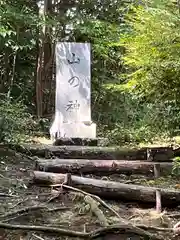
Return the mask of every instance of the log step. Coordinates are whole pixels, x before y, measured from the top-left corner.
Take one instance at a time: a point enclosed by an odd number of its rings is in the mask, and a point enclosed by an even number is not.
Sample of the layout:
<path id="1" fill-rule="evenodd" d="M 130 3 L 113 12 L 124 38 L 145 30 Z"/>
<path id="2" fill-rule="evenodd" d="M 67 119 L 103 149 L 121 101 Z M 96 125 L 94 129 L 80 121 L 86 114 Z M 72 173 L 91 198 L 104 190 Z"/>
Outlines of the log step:
<path id="1" fill-rule="evenodd" d="M 60 159 L 56 158 L 58 159 L 40 159 L 36 160 L 36 164 L 35 169 L 41 171 L 57 173 L 65 173 L 82 174 L 86 174 L 103 175 L 109 175 L 117 173 L 126 174 L 130 175 L 133 174 L 141 174 L 150 175 L 154 174 L 154 165 L 158 163 L 156 162 L 140 161 L 141 160 L 136 161 L 110 160 L 98 160 L 76 159 Z M 169 162 L 162 162 L 157 164 L 161 165 L 160 166 L 160 172 L 161 176 L 163 176 L 171 174 L 173 164 Z"/>
<path id="2" fill-rule="evenodd" d="M 31 145 L 25 144 L 21 146 L 16 146 L 16 149 L 21 152 L 33 155 L 34 156 L 49 158 L 55 156 L 65 159 L 98 159 L 104 160 L 108 159 L 117 160 L 146 160 L 148 159 L 152 161 L 163 162 L 168 161 L 172 161 L 174 154 L 173 149 L 170 147 L 149 148 L 133 149 L 109 147 L 103 147 L 81 146 L 62 146 L 44 145 L 38 144 L 40 145 Z"/>
<path id="3" fill-rule="evenodd" d="M 156 203 L 156 192 L 157 188 L 153 187 L 149 187 L 132 184 L 119 183 L 119 182 L 101 180 L 70 175 L 70 179 L 71 186 L 79 188 L 89 193 L 97 195 L 103 198 L 124 201 L 137 201 L 147 203 Z M 32 175 L 32 179 L 33 183 L 38 184 L 44 184 L 48 185 L 57 184 L 61 184 L 67 181 L 67 174 L 48 173 L 48 172 L 35 171 L 31 173 Z M 180 202 L 180 191 L 169 189 L 159 189 L 161 193 L 163 207 L 164 206 L 172 205 L 177 206 Z"/>

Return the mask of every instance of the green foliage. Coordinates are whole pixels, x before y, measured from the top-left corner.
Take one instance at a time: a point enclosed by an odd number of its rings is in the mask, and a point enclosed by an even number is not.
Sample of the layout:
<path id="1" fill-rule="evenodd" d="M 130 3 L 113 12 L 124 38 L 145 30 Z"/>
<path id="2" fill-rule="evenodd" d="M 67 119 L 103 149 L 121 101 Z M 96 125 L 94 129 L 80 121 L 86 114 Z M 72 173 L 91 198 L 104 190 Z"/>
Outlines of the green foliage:
<path id="1" fill-rule="evenodd" d="M 168 0 L 165 5 L 163 2 L 161 5 L 155 5 L 155 1 L 153 1 L 154 5 L 145 7 L 141 6 L 134 8 L 132 13 L 128 14 L 128 22 L 132 28 L 132 32 L 127 34 L 121 39 L 121 43 L 126 49 L 126 53 L 123 59 L 128 68 L 129 73 L 127 87 L 132 91 L 139 94 L 142 97 L 146 97 L 152 101 L 154 98 L 159 101 L 162 100 L 180 100 L 179 84 L 180 76 L 180 64 L 179 60 L 180 48 L 180 38 L 179 29 L 180 17 L 177 6 L 172 4 L 170 0 Z"/>
<path id="2" fill-rule="evenodd" d="M 174 158 L 173 162 L 173 166 L 172 173 L 173 174 L 177 176 L 180 176 L 180 157 L 175 157 L 177 158 Z"/>
<path id="3" fill-rule="evenodd" d="M 30 130 L 32 127 L 34 122 L 33 121 L 31 116 L 28 112 L 27 114 L 27 109 L 21 102 L 13 103 L 9 100 L 5 99 L 0 101 L 0 142 L 3 143 L 7 143 L 14 144 L 26 141 L 30 138 Z"/>
<path id="4" fill-rule="evenodd" d="M 99 122 L 104 123 L 101 129 L 109 138 L 114 143 L 135 142 L 137 143 L 147 141 L 151 142 L 157 138 L 161 139 L 171 137 L 179 134 L 180 110 L 180 67 L 179 63 L 180 45 L 179 24 L 180 16 L 177 6 L 169 0 L 167 1 L 158 1 L 152 0 L 151 3 L 139 6 L 133 6 L 128 13 L 126 19 L 126 32 L 121 34 L 121 40 L 116 45 L 119 55 L 122 53 L 120 57 L 121 67 L 119 74 L 115 75 L 120 79 L 120 84 L 114 84 L 111 80 L 111 83 L 101 90 L 101 97 L 97 109 Z"/>
<path id="5" fill-rule="evenodd" d="M 35 68 L 36 54 L 34 51 L 36 50 L 37 31 L 38 25 L 38 16 L 36 13 L 36 5 L 32 4 L 25 0 L 15 1 L 6 0 L 1 2 L 0 9 L 0 67 L 2 83 L 0 86 L 0 91 L 4 93 L 9 94 L 14 99 L 22 100 L 29 105 L 32 101 L 32 97 L 34 93 L 34 83 L 33 81 Z"/>
<path id="6" fill-rule="evenodd" d="M 96 115 L 99 129 L 101 136 L 105 136 L 109 138 L 111 143 L 116 144 L 132 143 L 151 142 L 155 140 L 159 139 L 163 140 L 174 134 L 178 134 L 178 128 L 176 131 L 175 126 L 178 126 L 178 121 L 176 122 L 177 119 L 179 119 L 179 112 L 174 104 L 169 102 L 165 103 L 161 102 L 151 103 L 144 102 L 141 98 L 134 94 L 129 92 L 120 85 L 115 85 L 111 85 L 113 86 L 105 85 L 102 92 L 101 98 L 98 104 L 95 106 L 94 111 Z"/>
<path id="7" fill-rule="evenodd" d="M 152 141 L 157 138 L 165 138 L 176 134 L 179 130 L 180 111 L 180 106 L 178 98 L 178 82 L 177 75 L 170 74 L 169 69 L 173 62 L 171 52 L 176 54 L 178 60 L 178 50 L 174 52 L 173 48 L 169 51 L 173 37 L 170 33 L 176 33 L 176 29 L 173 29 L 175 23 L 179 19 L 177 7 L 170 2 L 153 1 L 147 6 L 130 7 L 131 4 L 121 6 L 119 0 L 116 4 L 117 14 L 112 21 L 111 16 L 112 10 L 108 9 L 104 16 L 98 14 L 98 9 L 94 12 L 90 11 L 91 7 L 88 5 L 89 13 L 84 8 L 86 19 L 76 26 L 73 35 L 77 41 L 90 41 L 92 44 L 93 55 L 92 68 L 92 113 L 94 121 L 98 124 L 98 135 L 108 137 L 113 144 L 122 144 L 132 142 L 143 142 Z M 126 12 L 128 20 L 124 23 L 123 17 Z M 174 79 L 173 84 L 168 80 L 170 76 Z M 179 71 L 179 63 L 176 63 L 177 67 L 175 71 Z M 126 54 L 123 58 L 124 50 Z"/>
<path id="8" fill-rule="evenodd" d="M 98 124 L 98 134 L 109 138 L 112 144 L 136 143 L 152 141 L 156 138 L 173 136 L 179 134 L 180 110 L 180 64 L 179 60 L 180 50 L 180 17 L 177 5 L 170 0 L 151 0 L 140 5 L 120 0 L 103 0 L 100 5 L 99 1 L 86 0 L 75 1 L 70 4 L 66 1 L 62 1 L 58 11 L 51 11 L 45 16 L 41 16 L 38 5 L 39 1 L 19 0 L 2 0 L 0 6 L 0 91 L 11 97 L 2 102 L 0 109 L 1 119 L 6 125 L 1 132 L 1 141 L 8 142 L 14 142 L 28 132 L 28 126 L 36 130 L 48 130 L 49 122 L 45 119 L 41 119 L 37 124 L 28 122 L 31 118 L 26 112 L 25 105 L 30 113 L 35 113 L 36 86 L 38 62 L 37 61 L 41 46 L 44 40 L 51 45 L 57 41 L 67 41 L 90 42 L 92 46 L 92 112 L 93 120 Z M 44 91 L 53 95 L 51 82 L 46 82 L 48 73 L 42 70 Z M 46 26 L 45 35 L 41 34 L 44 26 Z M 46 50 L 50 49 L 46 44 Z M 125 15 L 127 16 L 124 22 Z"/>

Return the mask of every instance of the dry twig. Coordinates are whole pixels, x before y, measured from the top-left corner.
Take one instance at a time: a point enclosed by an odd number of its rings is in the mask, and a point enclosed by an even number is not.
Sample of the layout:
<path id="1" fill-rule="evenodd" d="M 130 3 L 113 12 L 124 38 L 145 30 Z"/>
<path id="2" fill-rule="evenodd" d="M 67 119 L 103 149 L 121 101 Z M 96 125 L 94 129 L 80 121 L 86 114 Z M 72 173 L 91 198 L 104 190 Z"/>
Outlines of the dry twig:
<path id="1" fill-rule="evenodd" d="M 51 187 L 58 187 L 58 186 L 68 189 L 78 192 L 82 193 L 84 195 L 89 196 L 95 199 L 96 200 L 111 211 L 111 212 L 115 213 L 116 217 L 117 215 L 122 224 L 125 224 L 123 225 L 125 228 L 127 232 L 128 229 L 126 228 L 130 228 L 132 231 L 133 232 L 143 236 L 147 235 L 145 236 L 151 235 L 151 233 L 145 231 L 145 232 L 141 232 L 145 230 L 143 230 L 137 226 L 134 225 L 128 221 L 122 218 L 118 213 L 102 200 L 97 196 L 92 194 L 90 194 L 77 188 L 72 187 L 67 185 L 55 184 L 57 185 L 51 185 Z M 111 229 L 111 226 L 106 227 L 103 229 L 107 229 L 105 231 L 110 228 L 107 228 L 110 227 Z M 152 239 L 154 239 L 156 238 L 154 238 L 151 236 Z M 161 239 L 162 238 L 157 238 L 157 239 Z M 113 226 L 115 226 L 114 224 Z M 120 226 L 119 224 L 118 226 Z M 146 232 L 146 234 L 144 233 Z M 122 231 L 122 228 L 121 229 Z"/>
<path id="2" fill-rule="evenodd" d="M 13 211 L 3 215 L 0 215 L 0 219 L 2 220 L 3 218 L 3 221 L 7 221 L 15 219 L 22 216 L 27 215 L 27 214 L 33 212 L 31 211 L 41 210 L 43 209 L 45 211 L 50 212 L 64 210 L 70 209 L 69 208 L 65 206 L 61 206 L 56 208 L 49 209 L 47 206 L 43 205 L 37 205 L 35 206 L 26 207 L 24 208 L 16 210 L 18 211 Z M 13 216 L 15 217 L 8 219 L 8 217 L 10 217 Z"/>
<path id="3" fill-rule="evenodd" d="M 33 206 L 27 207 L 20 209 L 16 210 L 18 211 L 13 211 L 3 215 L 0 215 L 1 220 L 3 218 L 7 218 L 12 216 L 13 215 L 17 215 L 33 211 L 41 209 L 45 209 L 46 208 L 47 210 L 47 206 L 43 205 L 39 205 L 37 206 Z"/>
<path id="4" fill-rule="evenodd" d="M 46 210 L 49 212 L 53 212 L 58 211 L 67 210 L 72 209 L 70 207 L 62 206 L 60 207 L 58 207 Z"/>
<path id="5" fill-rule="evenodd" d="M 33 234 L 31 235 L 40 240 L 45 240 L 41 237 L 36 235 L 37 234 Z"/>
<path id="6" fill-rule="evenodd" d="M 4 193 L 0 193 L 0 197 L 19 197 L 17 195 L 13 195 Z"/>
<path id="7" fill-rule="evenodd" d="M 180 217 L 180 213 L 175 213 L 173 214 L 167 214 L 167 217 L 174 218 L 179 218 Z"/>

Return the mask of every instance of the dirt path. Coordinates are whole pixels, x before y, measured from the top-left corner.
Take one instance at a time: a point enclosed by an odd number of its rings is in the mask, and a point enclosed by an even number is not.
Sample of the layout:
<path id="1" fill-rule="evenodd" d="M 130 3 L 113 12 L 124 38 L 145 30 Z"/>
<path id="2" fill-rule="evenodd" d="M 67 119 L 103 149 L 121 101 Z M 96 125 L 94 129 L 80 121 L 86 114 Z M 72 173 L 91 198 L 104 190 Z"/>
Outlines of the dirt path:
<path id="1" fill-rule="evenodd" d="M 55 227 L 69 229 L 82 232 L 89 232 L 102 226 L 96 216 L 94 216 L 89 207 L 85 202 L 82 194 L 71 192 L 65 192 L 64 189 L 58 198 L 50 201 L 56 193 L 54 190 L 47 188 L 37 187 L 29 185 L 29 170 L 34 168 L 34 162 L 23 155 L 10 151 L 1 151 L 0 160 L 0 221 L 12 224 L 21 224 L 53 226 Z M 171 218 L 169 223 L 165 218 L 153 215 L 153 211 L 148 209 L 144 210 L 136 204 L 132 203 L 127 204 L 119 202 L 119 203 L 110 201 L 108 204 L 119 213 L 120 216 L 126 219 L 131 218 L 131 221 L 140 224 L 153 225 L 159 227 L 169 227 L 169 225 L 175 221 Z M 63 240 L 75 239 L 65 236 L 61 236 L 23 231 L 19 230 L 13 231 L 0 229 L 0 239 L 4 239 L 29 240 L 38 239 L 42 240 L 47 239 L 65 239 Z M 97 239 L 100 240 L 111 240 L 122 239 L 137 240 L 142 238 L 134 234 L 127 234 L 109 234 Z M 109 224 L 117 223 L 118 219 L 109 211 L 101 206 L 99 206 L 106 217 Z M 17 214 L 13 213 L 25 208 L 29 208 L 32 210 Z M 46 209 L 31 209 L 42 204 L 46 206 Z M 116 178 L 116 180 L 122 181 L 122 176 L 111 176 L 112 179 Z M 165 239 L 172 239 L 172 235 L 170 238 L 166 232 Z M 124 177 L 125 182 L 134 178 L 131 175 L 131 179 Z M 169 213 L 173 213 L 169 209 Z"/>

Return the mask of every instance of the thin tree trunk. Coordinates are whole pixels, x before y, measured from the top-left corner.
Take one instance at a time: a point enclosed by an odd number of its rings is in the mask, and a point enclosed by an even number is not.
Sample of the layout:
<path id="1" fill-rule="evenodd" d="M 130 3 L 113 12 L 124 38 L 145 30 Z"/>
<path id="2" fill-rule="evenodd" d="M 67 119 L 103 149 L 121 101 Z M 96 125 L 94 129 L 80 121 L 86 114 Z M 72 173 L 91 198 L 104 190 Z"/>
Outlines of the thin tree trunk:
<path id="1" fill-rule="evenodd" d="M 34 100 L 34 104 L 36 109 L 35 110 L 37 115 L 38 115 L 37 112 L 37 96 L 36 92 L 37 88 L 36 85 L 38 77 L 37 78 L 38 74 L 38 68 L 39 60 L 40 46 L 40 42 L 39 44 L 40 38 L 40 29 L 39 25 L 36 29 L 37 38 L 36 41 L 36 52 L 37 50 L 36 54 L 37 52 L 36 57 L 36 63 L 34 71 L 34 86 L 33 90 L 34 92 L 34 96 L 35 96 L 33 100 Z M 39 15 L 39 8 L 36 2 L 35 3 L 34 8 L 37 15 L 38 17 Z"/>
<path id="2" fill-rule="evenodd" d="M 13 59 L 12 74 L 10 79 L 9 88 L 7 96 L 9 99 L 12 91 L 12 90 L 14 82 L 16 69 L 16 65 L 17 53 L 17 49 L 14 53 Z"/>
<path id="3" fill-rule="evenodd" d="M 13 57 L 13 63 L 12 70 L 12 74 L 10 79 L 9 88 L 8 92 L 7 97 L 10 98 L 14 82 L 15 78 L 16 68 L 16 63 L 18 50 L 19 49 L 15 50 Z M 19 29 L 17 26 L 17 44 L 19 40 Z"/>
<path id="4" fill-rule="evenodd" d="M 42 69 L 43 53 L 43 49 L 42 45 L 40 46 L 39 47 L 39 51 L 38 62 L 37 71 L 36 88 L 36 104 L 37 116 L 39 119 L 42 115 L 42 88 L 41 84 L 42 76 Z"/>
<path id="5" fill-rule="evenodd" d="M 10 71 L 9 61 L 10 55 L 9 48 L 7 47 L 6 49 L 5 47 L 4 54 L 2 61 L 4 64 L 1 66 L 0 71 L 1 72 L 0 75 L 0 91 L 1 93 L 5 93 L 6 91 L 6 86 L 10 80 L 9 81 Z"/>

